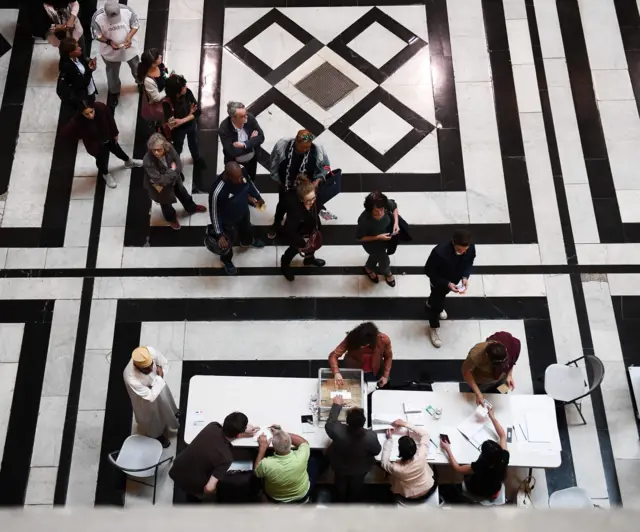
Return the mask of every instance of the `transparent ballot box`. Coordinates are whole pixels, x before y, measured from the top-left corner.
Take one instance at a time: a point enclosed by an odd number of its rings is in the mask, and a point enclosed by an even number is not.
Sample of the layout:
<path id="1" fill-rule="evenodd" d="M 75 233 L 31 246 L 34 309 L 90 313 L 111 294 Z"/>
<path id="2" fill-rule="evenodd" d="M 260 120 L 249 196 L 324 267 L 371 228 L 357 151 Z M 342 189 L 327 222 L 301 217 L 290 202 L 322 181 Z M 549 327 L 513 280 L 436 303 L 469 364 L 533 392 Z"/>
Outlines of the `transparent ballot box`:
<path id="1" fill-rule="evenodd" d="M 352 407 L 356 407 L 365 408 L 366 395 L 366 391 L 364 379 L 364 372 L 360 369 L 341 369 L 340 372 L 344 381 L 344 385 L 339 387 L 335 383 L 333 375 L 329 368 L 320 368 L 318 377 L 318 425 L 323 426 L 328 419 L 332 404 L 334 394 L 338 391 L 348 392 L 342 396 L 345 397 L 344 405 L 339 418 L 341 421 L 345 421 L 347 410 Z M 348 394 L 352 395 L 348 399 Z"/>

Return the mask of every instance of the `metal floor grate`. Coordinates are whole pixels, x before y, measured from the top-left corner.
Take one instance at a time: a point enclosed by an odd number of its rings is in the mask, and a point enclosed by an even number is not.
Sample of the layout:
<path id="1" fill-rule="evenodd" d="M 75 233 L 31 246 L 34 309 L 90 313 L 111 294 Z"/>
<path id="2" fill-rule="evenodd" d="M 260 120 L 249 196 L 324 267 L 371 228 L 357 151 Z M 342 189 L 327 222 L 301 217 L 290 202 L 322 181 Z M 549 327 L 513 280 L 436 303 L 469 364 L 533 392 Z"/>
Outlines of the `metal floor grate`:
<path id="1" fill-rule="evenodd" d="M 329 63 L 325 62 L 304 78 L 298 82 L 295 86 L 299 91 L 325 110 L 328 110 L 358 87 L 353 81 Z"/>

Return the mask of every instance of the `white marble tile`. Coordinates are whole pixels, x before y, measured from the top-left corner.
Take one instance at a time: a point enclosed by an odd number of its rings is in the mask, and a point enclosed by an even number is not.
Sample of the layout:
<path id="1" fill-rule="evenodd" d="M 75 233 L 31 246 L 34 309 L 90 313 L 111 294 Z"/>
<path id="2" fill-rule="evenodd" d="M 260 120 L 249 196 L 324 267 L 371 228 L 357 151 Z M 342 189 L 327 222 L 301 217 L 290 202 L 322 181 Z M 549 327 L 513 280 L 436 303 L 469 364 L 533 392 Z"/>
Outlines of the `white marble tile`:
<path id="1" fill-rule="evenodd" d="M 21 269 L 44 268 L 46 259 L 47 249 L 45 248 L 9 248 L 5 265 L 6 269 Z"/>
<path id="2" fill-rule="evenodd" d="M 405 5 L 403 6 L 378 6 L 379 9 L 401 24 L 406 28 L 422 39 L 428 42 L 428 34 L 426 16 L 425 10 L 422 5 Z"/>
<path id="3" fill-rule="evenodd" d="M 504 0 L 503 3 L 504 11 L 506 20 L 517 19 L 526 19 L 527 17 L 526 9 L 524 0 Z"/>
<path id="4" fill-rule="evenodd" d="M 246 44 L 244 47 L 271 68 L 275 69 L 304 46 L 304 44 L 283 28 L 278 23 L 274 23 Z"/>
<path id="5" fill-rule="evenodd" d="M 127 4 L 137 15 L 138 19 L 147 19 L 149 0 L 128 0 Z"/>
<path id="6" fill-rule="evenodd" d="M 636 170 L 640 164 L 640 152 L 636 151 L 637 142 L 619 140 L 615 141 L 607 140 L 607 147 L 614 184 L 615 190 L 636 190 L 640 189 L 640 182 L 635 178 Z M 605 102 L 609 104 L 615 102 Z"/>
<path id="7" fill-rule="evenodd" d="M 67 395 L 61 396 L 49 396 L 41 397 L 33 449 L 31 460 L 31 467 L 57 467 L 59 462 L 64 425 L 66 417 L 67 399 Z"/>
<path id="8" fill-rule="evenodd" d="M 255 73 L 241 61 L 225 49 L 223 51 L 221 91 L 220 100 L 225 111 L 227 101 L 242 101 L 247 107 L 271 88 L 270 84 Z M 221 113 L 221 121 L 225 115 Z"/>
<path id="9" fill-rule="evenodd" d="M 223 42 L 226 44 L 270 11 L 270 8 L 253 8 L 249 9 L 245 8 L 226 8 L 224 11 L 224 33 Z"/>
<path id="10" fill-rule="evenodd" d="M 0 269 L 4 269 L 5 267 L 7 257 L 8 253 L 8 248 L 0 248 Z M 0 224 L 1 226 L 2 219 L 2 215 L 1 213 L 3 209 L 1 208 L 4 206 L 0 206 Z"/>
<path id="11" fill-rule="evenodd" d="M 60 107 L 60 99 L 54 90 L 50 87 L 27 87 L 23 106 L 27 112 L 22 112 L 19 133 L 55 133 L 57 129 L 58 119 Z M 29 112 L 30 109 L 37 110 L 39 112 Z"/>
<path id="12" fill-rule="evenodd" d="M 60 56 L 58 48 L 48 44 L 34 44 L 27 86 L 30 87 L 48 87 L 53 88 L 54 93 L 58 77 Z"/>
<path id="13" fill-rule="evenodd" d="M 327 44 L 355 22 L 363 15 L 370 10 L 370 7 L 360 6 L 343 7 L 297 7 L 277 8 L 280 11 L 316 38 L 322 43 Z M 225 43 L 227 33 L 225 27 Z M 231 10 L 226 9 L 225 15 Z M 241 11 L 253 11 L 245 9 Z M 423 20 L 425 16 L 423 12 L 422 16 Z"/>
<path id="14" fill-rule="evenodd" d="M 561 364 L 582 357 L 582 343 L 578 326 L 571 283 L 568 275 L 545 275 L 544 279 L 551 322 L 557 361 Z"/>
<path id="15" fill-rule="evenodd" d="M 545 282 L 543 276 L 535 274 L 533 275 L 515 274 L 517 275 L 483 275 L 484 294 L 488 297 L 521 297 L 525 296 L 536 297 L 546 295 Z"/>
<path id="16" fill-rule="evenodd" d="M 23 323 L 0 323 L 0 363 L 11 362 L 19 362 L 20 353 L 22 344 L 24 325 Z"/>
<path id="17" fill-rule="evenodd" d="M 95 499 L 95 493 L 101 449 L 103 424 L 104 424 L 104 411 L 79 411 L 77 419 L 72 460 L 66 502 L 67 506 L 93 506 Z"/>
<path id="18" fill-rule="evenodd" d="M 345 173 L 378 173 L 381 171 L 370 162 L 351 148 L 328 129 L 327 129 L 317 137 L 315 142 L 321 145 L 325 150 L 334 168 L 340 168 Z"/>
<path id="19" fill-rule="evenodd" d="M 118 172 L 112 172 L 113 177 L 118 183 L 117 188 L 113 189 L 109 188 L 105 188 L 105 195 L 102 216 L 102 228 L 107 227 L 125 227 L 126 223 L 126 216 L 129 193 L 129 182 L 130 170 Z"/>
<path id="20" fill-rule="evenodd" d="M 67 219 L 67 228 L 65 234 L 64 247 L 84 247 L 88 246 L 88 242 L 91 224 L 93 209 L 93 199 L 89 200 L 71 200 L 69 203 L 69 209 Z"/>
<path id="21" fill-rule="evenodd" d="M 101 227 L 97 261 L 97 268 L 118 268 L 121 266 L 124 241 L 125 227 Z"/>
<path id="22" fill-rule="evenodd" d="M 542 51 L 543 58 L 565 58 L 564 49 L 555 0 L 536 0 L 535 4 L 535 11 Z"/>
<path id="23" fill-rule="evenodd" d="M 165 49 L 173 51 L 179 50 L 184 51 L 190 51 L 195 55 L 200 55 L 201 44 L 202 20 L 192 19 L 181 20 L 177 19 L 169 19 L 167 31 L 167 40 Z M 172 68 L 175 68 L 179 65 L 176 65 Z"/>
<path id="24" fill-rule="evenodd" d="M 449 0 L 447 3 L 447 8 L 449 23 L 449 31 L 452 36 L 484 36 L 484 26 L 482 6 L 478 3 L 470 3 L 463 0 Z"/>
<path id="25" fill-rule="evenodd" d="M 616 194 L 621 217 L 623 223 L 635 223 L 640 222 L 640 209 L 638 209 L 638 203 L 640 200 L 640 190 L 616 190 Z"/>
<path id="26" fill-rule="evenodd" d="M 68 278 L 4 278 L 0 280 L 0 299 L 79 299 L 82 289 L 82 279 Z"/>
<path id="27" fill-rule="evenodd" d="M 109 384 L 109 378 L 111 358 L 111 350 L 87 350 L 85 353 L 80 396 L 78 407 L 79 411 L 86 410 L 104 410 L 106 406 L 107 391 Z"/>
<path id="28" fill-rule="evenodd" d="M 463 160 L 464 164 L 468 206 L 470 223 L 509 223 L 509 216 L 506 192 L 504 184 L 504 174 L 499 146 L 495 144 L 485 144 L 481 142 L 468 147 L 463 144 Z"/>
<path id="29" fill-rule="evenodd" d="M 117 309 L 117 301 L 113 300 L 102 300 L 97 295 L 96 287 L 94 287 L 94 300 L 92 301 L 86 349 L 90 350 L 94 349 L 111 350 L 113 345 L 113 336 L 115 324 L 115 317 Z"/>
<path id="30" fill-rule="evenodd" d="M 185 337 L 185 321 L 178 322 L 143 322 L 141 327 L 140 340 L 140 344 L 151 346 L 160 352 L 169 360 L 182 360 L 183 356 Z"/>
<path id="31" fill-rule="evenodd" d="M 0 31 L 9 44 L 13 46 L 13 41 L 15 33 L 16 27 L 19 11 L 19 9 L 8 9 L 3 9 L 2 16 L 0 19 Z M 10 57 L 11 49 L 4 55 L 9 55 Z"/>
<path id="32" fill-rule="evenodd" d="M 366 114 L 351 126 L 351 130 L 380 153 L 384 154 L 405 136 L 409 132 L 413 129 L 411 125 L 396 114 L 383 104 L 378 103 Z M 379 127 L 384 123 L 384 128 Z"/>
<path id="33" fill-rule="evenodd" d="M 456 84 L 468 82 L 489 82 L 491 79 L 491 72 L 486 41 L 484 35 L 477 37 L 471 37 L 455 36 L 451 34 L 451 45 L 454 73 Z"/>
<path id="34" fill-rule="evenodd" d="M 4 449 L 10 414 L 12 406 L 14 387 L 15 389 L 15 380 L 18 367 L 17 363 L 4 362 L 6 363 L 0 363 L 0 456 L 3 456 Z"/>
<path id="35" fill-rule="evenodd" d="M 640 295 L 640 275 L 636 274 L 607 274 L 607 277 L 609 285 L 609 289 L 612 296 L 629 295 Z"/>
<path id="36" fill-rule="evenodd" d="M 32 467 L 30 470 L 28 483 L 25 500 L 25 505 L 53 504 L 55 487 L 58 469 L 55 467 Z"/>
<path id="37" fill-rule="evenodd" d="M 269 154 L 278 140 L 282 138 L 292 137 L 296 135 L 297 131 L 304 129 L 304 126 L 298 123 L 277 105 L 271 105 L 257 116 L 260 126 L 263 130 L 265 135 L 265 141 L 262 146 Z"/>
<path id="38" fill-rule="evenodd" d="M 597 100 L 633 100 L 634 96 L 628 70 L 596 70 L 592 71 L 594 87 Z"/>
<path id="39" fill-rule="evenodd" d="M 69 392 L 70 379 L 73 361 L 78 323 L 80 303 L 78 300 L 69 300 L 59 299 L 55 304 L 47 355 L 42 392 L 42 397 L 57 396 L 66 396 Z"/>
<path id="40" fill-rule="evenodd" d="M 45 268 L 55 269 L 78 268 L 84 268 L 86 265 L 87 251 L 86 247 L 64 247 L 60 248 L 48 248 L 46 256 Z"/>
<path id="41" fill-rule="evenodd" d="M 436 130 L 428 135 L 413 148 L 386 172 L 390 174 L 397 173 L 440 173 L 440 160 Z"/>
<path id="42" fill-rule="evenodd" d="M 592 198 L 590 189 L 588 184 L 569 184 L 565 183 L 565 190 L 571 222 L 572 233 L 576 244 L 580 244 L 599 243 L 599 235 L 594 211 Z"/>
<path id="43" fill-rule="evenodd" d="M 513 73 L 517 99 L 518 107 L 519 113 L 542 112 L 537 82 L 535 66 L 531 64 L 513 64 Z"/>
<path id="44" fill-rule="evenodd" d="M 623 506 L 625 509 L 637 511 L 640 507 L 640 491 L 637 480 L 640 475 L 640 460 L 616 459 L 615 464 L 616 470 L 621 496 Z"/>
<path id="45" fill-rule="evenodd" d="M 640 263 L 640 244 L 628 243 L 623 244 L 579 244 L 576 246 L 579 263 L 583 265 L 612 265 L 619 264 L 634 265 Z M 620 287 L 625 286 L 621 283 Z"/>
<path id="46" fill-rule="evenodd" d="M 533 55 L 529 33 L 528 22 L 526 19 L 519 19 L 515 20 L 506 20 L 506 26 L 509 43 L 509 49 L 512 65 L 533 64 Z"/>
<path id="47" fill-rule="evenodd" d="M 429 280 L 425 275 L 404 275 L 396 277 L 397 285 L 394 290 L 389 289 L 386 284 L 373 285 L 363 274 L 358 278 L 361 286 L 360 292 L 360 296 L 389 297 L 421 297 L 428 298 L 431 292 L 431 288 Z M 460 294 L 452 294 L 448 297 L 459 298 L 485 297 L 484 289 L 483 276 L 479 275 L 473 275 L 469 280 L 467 292 Z"/>
<path id="48" fill-rule="evenodd" d="M 610 2 L 601 2 L 597 0 L 579 0 L 580 13 L 591 70 L 612 69 L 625 69 L 627 65 L 614 4 Z"/>
<path id="49" fill-rule="evenodd" d="M 200 76 L 200 54 L 196 53 L 192 50 L 180 50 L 172 49 L 165 52 L 165 59 L 166 63 L 171 70 L 174 70 L 184 77 L 189 82 L 199 82 Z"/>
<path id="50" fill-rule="evenodd" d="M 407 46 L 407 43 L 375 21 L 365 30 L 348 44 L 348 47 L 376 67 L 380 68 Z"/>
<path id="51" fill-rule="evenodd" d="M 593 345 L 595 354 L 602 360 L 613 361 L 622 361 L 622 351 L 608 283 L 595 281 L 583 282 L 583 288 Z"/>
<path id="52" fill-rule="evenodd" d="M 195 19 L 202 20 L 203 12 L 204 0 L 173 0 L 170 2 L 169 13 L 169 19 Z"/>

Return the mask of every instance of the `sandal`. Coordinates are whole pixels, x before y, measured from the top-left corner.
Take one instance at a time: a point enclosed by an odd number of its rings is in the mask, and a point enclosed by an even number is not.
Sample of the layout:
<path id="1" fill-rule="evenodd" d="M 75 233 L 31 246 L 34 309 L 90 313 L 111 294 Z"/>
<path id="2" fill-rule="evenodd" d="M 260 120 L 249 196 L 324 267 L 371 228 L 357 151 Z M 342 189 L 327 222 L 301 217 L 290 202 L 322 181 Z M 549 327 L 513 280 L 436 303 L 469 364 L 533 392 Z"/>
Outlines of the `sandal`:
<path id="1" fill-rule="evenodd" d="M 387 285 L 391 287 L 395 287 L 396 285 L 396 281 L 392 273 L 391 275 L 387 276 L 385 276 L 385 281 Z"/>
<path id="2" fill-rule="evenodd" d="M 376 284 L 380 281 L 377 274 L 371 270 L 368 270 L 365 266 L 364 268 L 364 272 L 366 276 L 370 279 L 370 281 Z"/>

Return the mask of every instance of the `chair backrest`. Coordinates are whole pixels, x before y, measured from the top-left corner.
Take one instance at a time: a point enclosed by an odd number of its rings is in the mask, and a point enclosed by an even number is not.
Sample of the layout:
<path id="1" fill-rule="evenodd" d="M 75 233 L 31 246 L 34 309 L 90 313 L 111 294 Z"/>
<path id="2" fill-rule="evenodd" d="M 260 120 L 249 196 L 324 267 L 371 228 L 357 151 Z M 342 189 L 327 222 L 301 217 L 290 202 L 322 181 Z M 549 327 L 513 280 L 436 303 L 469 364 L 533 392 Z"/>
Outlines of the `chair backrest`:
<path id="1" fill-rule="evenodd" d="M 589 389 L 589 393 L 593 392 L 596 389 L 600 386 L 602 382 L 604 377 L 605 371 L 604 365 L 600 359 L 594 355 L 585 355 L 584 357 L 587 368 L 591 370 L 591 384 Z"/>

